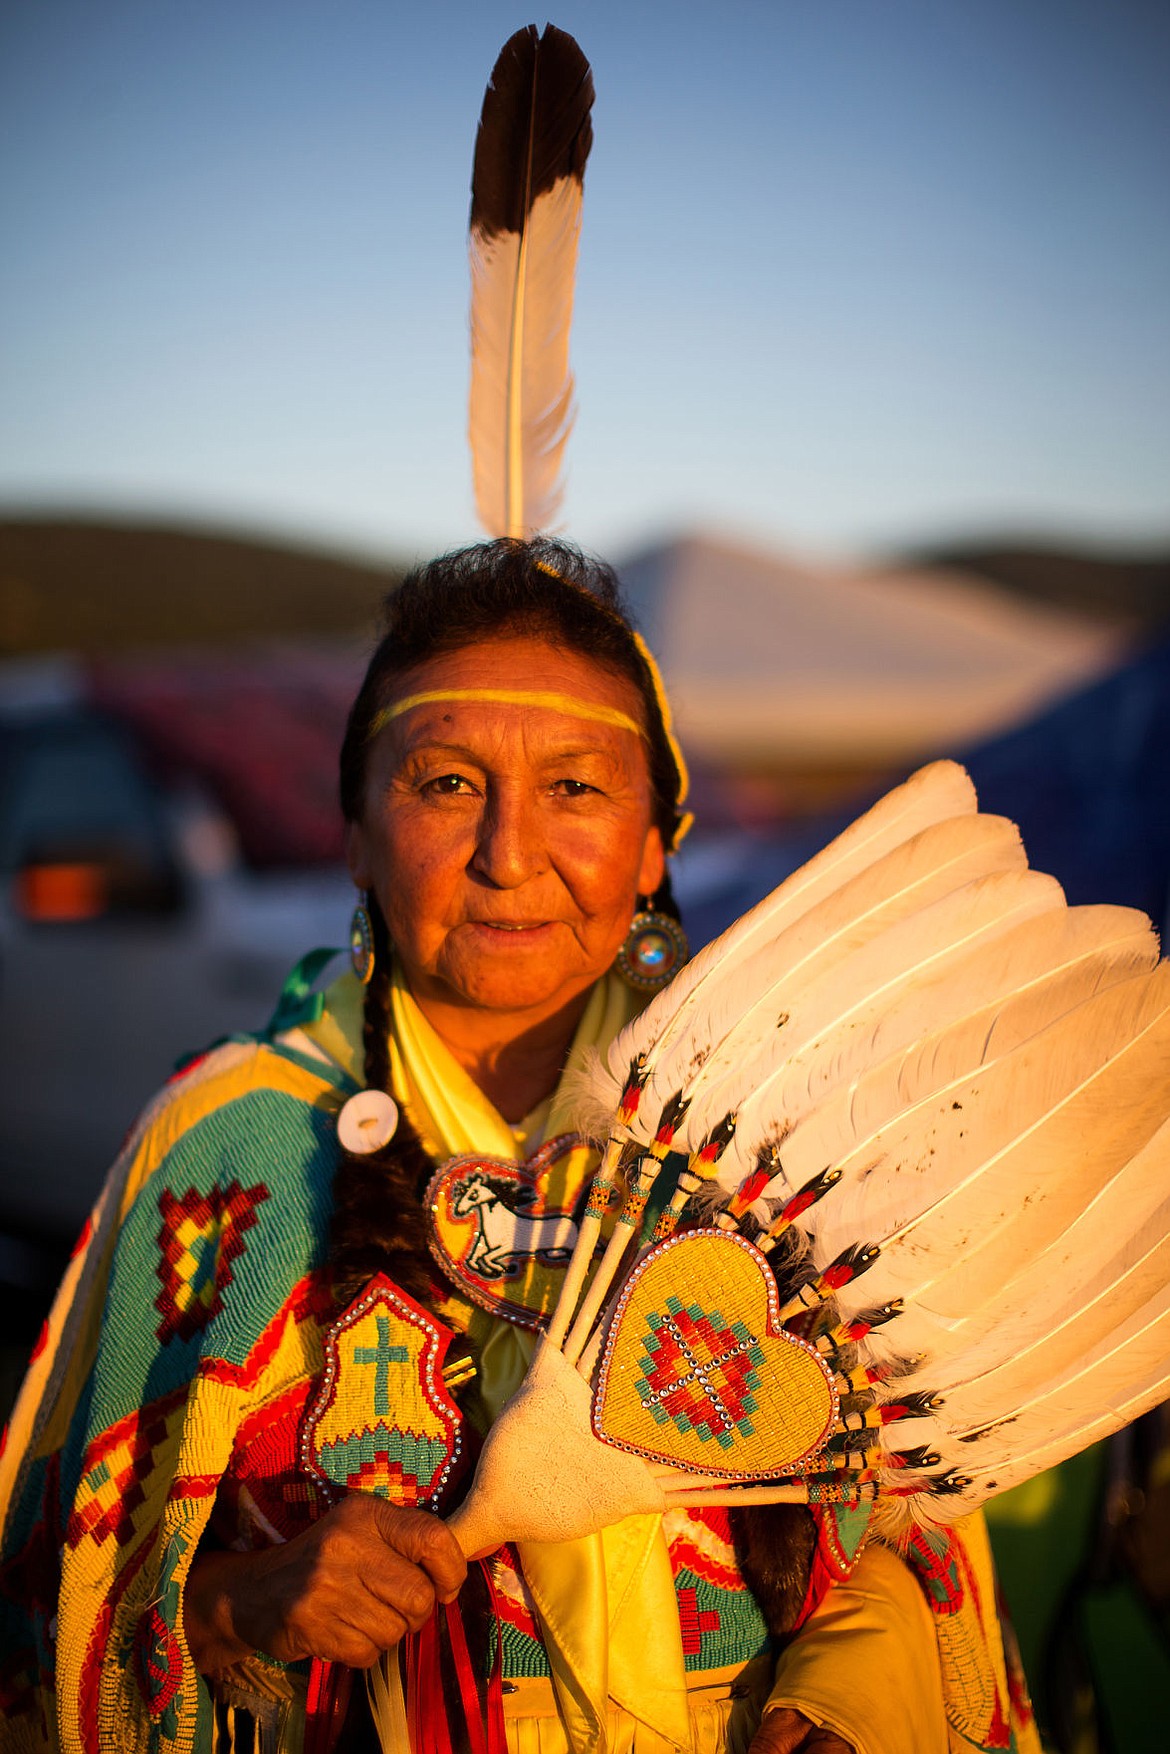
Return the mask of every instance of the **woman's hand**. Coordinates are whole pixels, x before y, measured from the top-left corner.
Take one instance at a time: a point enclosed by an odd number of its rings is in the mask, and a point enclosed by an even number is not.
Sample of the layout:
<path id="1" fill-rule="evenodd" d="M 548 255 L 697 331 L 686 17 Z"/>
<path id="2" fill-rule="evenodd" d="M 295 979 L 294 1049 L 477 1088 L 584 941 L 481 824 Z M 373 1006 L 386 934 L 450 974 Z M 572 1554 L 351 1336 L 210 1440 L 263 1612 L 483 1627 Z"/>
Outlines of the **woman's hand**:
<path id="1" fill-rule="evenodd" d="M 802 1714 L 789 1708 L 779 1708 L 767 1713 L 750 1745 L 749 1754 L 856 1754 L 853 1746 L 828 1729 L 816 1726 Z"/>
<path id="2" fill-rule="evenodd" d="M 185 1626 L 194 1661 L 201 1672 L 216 1673 L 259 1649 L 284 1662 L 313 1657 L 365 1668 L 429 1618 L 436 1603 L 453 1601 L 465 1579 L 466 1561 L 444 1522 L 426 1512 L 399 1509 L 370 1494 L 352 1493 L 305 1532 L 285 1544 L 254 1553 L 208 1552 L 195 1557 L 185 1590 Z"/>

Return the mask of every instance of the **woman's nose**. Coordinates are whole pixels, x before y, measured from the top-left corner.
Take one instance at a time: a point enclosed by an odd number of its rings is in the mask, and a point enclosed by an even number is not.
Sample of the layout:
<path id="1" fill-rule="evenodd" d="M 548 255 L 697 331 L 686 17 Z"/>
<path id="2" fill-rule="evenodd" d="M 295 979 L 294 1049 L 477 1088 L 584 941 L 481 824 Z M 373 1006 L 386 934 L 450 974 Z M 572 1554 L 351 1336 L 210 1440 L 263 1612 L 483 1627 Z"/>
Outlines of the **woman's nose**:
<path id="1" fill-rule="evenodd" d="M 508 788 L 489 794 L 480 822 L 472 868 L 496 887 L 507 889 L 518 887 L 542 869 L 545 855 L 539 828 L 539 814 L 534 801 Z"/>

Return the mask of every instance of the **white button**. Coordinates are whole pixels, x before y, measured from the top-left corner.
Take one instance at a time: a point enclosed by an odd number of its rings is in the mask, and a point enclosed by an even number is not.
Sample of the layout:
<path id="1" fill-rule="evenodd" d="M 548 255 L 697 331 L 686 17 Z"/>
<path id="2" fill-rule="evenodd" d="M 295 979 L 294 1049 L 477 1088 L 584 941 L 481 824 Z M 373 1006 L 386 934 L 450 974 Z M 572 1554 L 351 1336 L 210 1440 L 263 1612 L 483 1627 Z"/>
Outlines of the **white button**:
<path id="1" fill-rule="evenodd" d="M 337 1129 L 339 1140 L 347 1151 L 360 1155 L 370 1154 L 379 1150 L 392 1138 L 397 1128 L 399 1113 L 397 1105 L 386 1092 L 369 1088 L 349 1098 L 338 1115 Z"/>

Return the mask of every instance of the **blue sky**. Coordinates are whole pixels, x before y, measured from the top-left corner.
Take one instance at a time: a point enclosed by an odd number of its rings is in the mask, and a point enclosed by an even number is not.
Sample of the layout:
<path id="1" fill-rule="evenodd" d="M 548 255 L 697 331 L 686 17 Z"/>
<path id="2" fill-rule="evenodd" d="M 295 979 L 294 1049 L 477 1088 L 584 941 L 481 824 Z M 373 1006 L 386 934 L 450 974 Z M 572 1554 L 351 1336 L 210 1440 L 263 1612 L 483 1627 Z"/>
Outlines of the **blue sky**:
<path id="1" fill-rule="evenodd" d="M 774 0 L 769 4 L 563 0 L 553 20 L 578 35 L 598 84 L 573 345 L 580 413 L 571 447 L 565 530 L 616 557 L 661 534 L 696 525 L 832 554 L 993 530 L 1140 542 L 1170 535 L 1170 7 L 1128 0 Z M 79 0 L 3 0 L 0 28 L 0 506 L 54 505 L 206 520 L 389 553 L 423 552 L 477 535 L 466 450 L 466 188 L 482 89 L 502 40 L 531 15 L 492 0 L 435 0 L 426 8 L 365 0 Z"/>

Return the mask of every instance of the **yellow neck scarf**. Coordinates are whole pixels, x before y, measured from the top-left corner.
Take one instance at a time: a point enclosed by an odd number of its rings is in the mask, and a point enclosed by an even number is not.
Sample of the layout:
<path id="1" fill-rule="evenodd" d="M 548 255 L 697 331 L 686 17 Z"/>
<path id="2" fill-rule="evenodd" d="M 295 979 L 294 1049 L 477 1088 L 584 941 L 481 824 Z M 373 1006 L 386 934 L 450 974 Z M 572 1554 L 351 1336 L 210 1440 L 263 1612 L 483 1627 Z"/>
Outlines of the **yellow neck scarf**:
<path id="1" fill-rule="evenodd" d="M 631 1517 L 593 1537 L 560 1544 L 520 1544 L 521 1567 L 537 1608 L 567 1738 L 575 1754 L 604 1754 L 607 1703 L 612 1702 L 639 1722 L 639 1747 L 690 1748 L 685 1669 L 672 1572 L 659 1516 Z M 474 1152 L 505 1157 L 525 1156 L 567 1124 L 566 1081 L 514 1129 L 501 1116 L 451 1054 L 417 1006 L 396 967 L 392 983 L 390 1059 L 394 1090 L 428 1151 L 437 1159 Z M 481 1398 L 494 1417 L 520 1383 L 530 1358 L 535 1337 L 480 1310 L 472 1320 L 471 1337 L 478 1342 Z M 331 986 L 323 1016 L 304 1032 L 360 1082 L 362 1075 L 361 987 L 350 974 Z M 580 1066 L 588 1050 L 605 1046 L 645 1002 L 611 972 L 594 987 L 570 1049 L 565 1072 Z"/>

